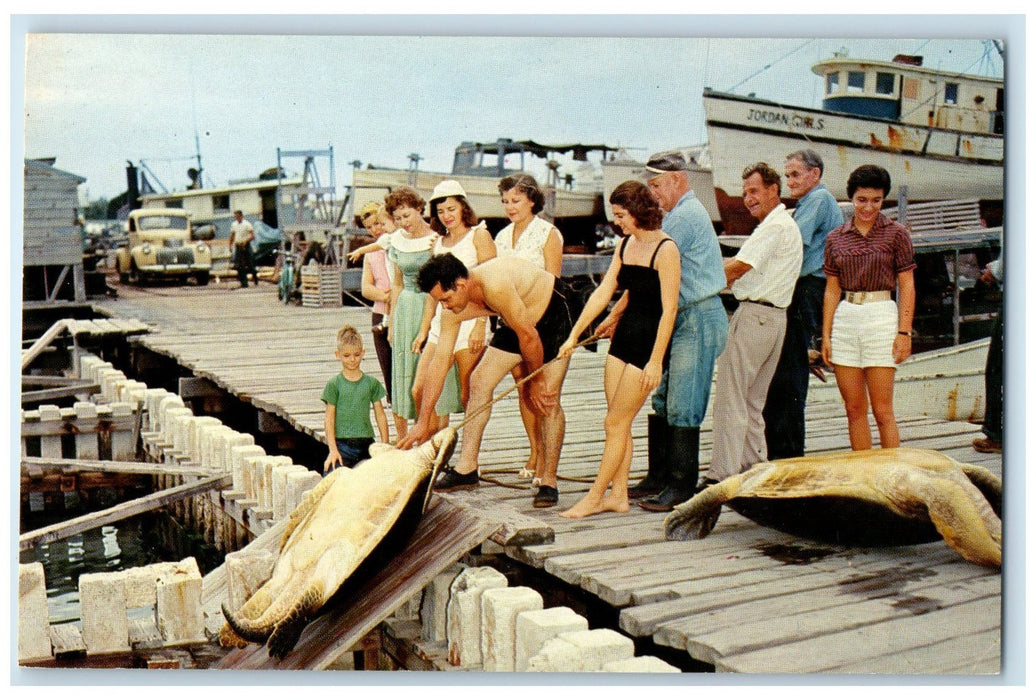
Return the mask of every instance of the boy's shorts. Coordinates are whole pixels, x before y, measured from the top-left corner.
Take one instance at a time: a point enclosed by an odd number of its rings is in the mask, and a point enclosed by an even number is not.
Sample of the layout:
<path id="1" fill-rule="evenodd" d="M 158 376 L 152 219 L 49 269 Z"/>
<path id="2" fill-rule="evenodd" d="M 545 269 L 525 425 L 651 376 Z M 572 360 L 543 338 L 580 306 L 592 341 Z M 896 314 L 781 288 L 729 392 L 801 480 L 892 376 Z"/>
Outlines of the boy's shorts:
<path id="1" fill-rule="evenodd" d="M 352 467 L 361 461 L 369 458 L 369 446 L 374 443 L 374 438 L 336 438 L 336 444 L 345 467 Z"/>

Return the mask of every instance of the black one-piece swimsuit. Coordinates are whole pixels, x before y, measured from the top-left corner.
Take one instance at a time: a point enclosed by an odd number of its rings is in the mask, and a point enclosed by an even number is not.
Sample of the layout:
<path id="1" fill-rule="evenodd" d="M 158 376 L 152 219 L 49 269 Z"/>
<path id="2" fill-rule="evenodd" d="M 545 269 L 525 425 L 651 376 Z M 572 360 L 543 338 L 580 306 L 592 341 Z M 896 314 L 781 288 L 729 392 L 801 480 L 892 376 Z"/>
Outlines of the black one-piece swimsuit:
<path id="1" fill-rule="evenodd" d="M 652 353 L 662 312 L 660 281 L 658 271 L 653 267 L 659 248 L 671 238 L 665 238 L 657 245 L 647 266 L 626 264 L 623 258 L 628 238 L 624 238 L 620 250 L 621 265 L 617 279 L 618 287 L 628 292 L 628 303 L 613 335 L 608 353 L 620 360 L 641 369 L 645 367 Z"/>

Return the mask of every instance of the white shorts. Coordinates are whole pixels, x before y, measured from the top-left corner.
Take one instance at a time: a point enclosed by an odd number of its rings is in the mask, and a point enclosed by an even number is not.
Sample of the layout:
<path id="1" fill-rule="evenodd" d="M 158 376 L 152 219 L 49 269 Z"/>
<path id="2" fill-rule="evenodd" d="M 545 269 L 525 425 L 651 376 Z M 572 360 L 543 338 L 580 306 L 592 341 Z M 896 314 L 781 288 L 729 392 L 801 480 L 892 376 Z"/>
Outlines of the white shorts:
<path id="1" fill-rule="evenodd" d="M 893 300 L 854 304 L 842 300 L 836 308 L 832 328 L 831 347 L 833 364 L 851 367 L 896 367 L 893 356 L 893 345 L 898 329 L 898 306 Z"/>
<path id="2" fill-rule="evenodd" d="M 454 354 L 461 351 L 468 349 L 470 335 L 478 319 L 470 319 L 462 321 L 458 332 L 458 336 L 454 348 Z M 441 329 L 441 306 L 437 306 L 436 312 L 430 325 L 429 333 L 427 342 L 431 344 L 438 344 L 439 337 Z M 485 323 L 486 338 L 488 341 L 489 335 L 489 324 Z"/>

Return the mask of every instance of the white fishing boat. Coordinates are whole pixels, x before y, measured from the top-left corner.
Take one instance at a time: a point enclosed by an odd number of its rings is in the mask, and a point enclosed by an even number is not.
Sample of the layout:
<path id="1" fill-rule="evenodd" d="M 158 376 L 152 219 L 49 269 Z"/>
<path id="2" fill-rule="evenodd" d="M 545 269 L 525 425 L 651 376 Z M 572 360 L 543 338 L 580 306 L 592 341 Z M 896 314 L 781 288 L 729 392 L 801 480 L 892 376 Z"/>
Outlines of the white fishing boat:
<path id="1" fill-rule="evenodd" d="M 898 55 L 891 61 L 861 59 L 839 54 L 814 64 L 811 70 L 824 80 L 824 96 L 820 109 L 704 89 L 703 95 L 708 143 L 683 149 L 691 166 L 692 187 L 723 234 L 748 235 L 757 223 L 742 203 L 742 172 L 747 165 L 760 161 L 780 165 L 788 153 L 807 147 L 820 153 L 825 163 L 824 180 L 837 197 L 853 169 L 864 163 L 874 163 L 888 169 L 895 189 L 889 197 L 895 199 L 904 186 L 908 202 L 978 198 L 987 224 L 994 227 L 1002 222 L 1004 133 L 1004 84 L 1003 79 L 924 68 L 922 57 Z M 605 201 L 615 185 L 644 166 L 624 153 L 604 165 Z"/>
<path id="2" fill-rule="evenodd" d="M 903 186 L 910 201 L 980 198 L 990 225 L 998 225 L 1004 190 L 1003 166 L 1004 86 L 1003 79 L 936 70 L 924 67 L 920 56 L 896 56 L 892 61 L 866 60 L 839 54 L 814 64 L 812 70 L 824 80 L 824 98 L 820 110 L 705 89 L 704 102 L 714 189 L 726 233 L 747 233 L 756 225 L 741 202 L 742 174 L 745 165 L 762 160 L 780 164 L 788 153 L 807 147 L 819 152 L 825 163 L 824 179 L 836 193 L 857 166 L 871 162 L 889 170 L 894 188 L 893 198 Z"/>
<path id="3" fill-rule="evenodd" d="M 985 338 L 962 344 L 915 354 L 897 366 L 894 389 L 895 409 L 898 416 L 925 416 L 946 420 L 969 421 L 982 421 L 985 408 L 985 386 L 984 371 L 990 339 Z M 807 401 L 813 403 L 842 402 L 833 374 L 827 373 L 826 383 L 811 375 Z"/>

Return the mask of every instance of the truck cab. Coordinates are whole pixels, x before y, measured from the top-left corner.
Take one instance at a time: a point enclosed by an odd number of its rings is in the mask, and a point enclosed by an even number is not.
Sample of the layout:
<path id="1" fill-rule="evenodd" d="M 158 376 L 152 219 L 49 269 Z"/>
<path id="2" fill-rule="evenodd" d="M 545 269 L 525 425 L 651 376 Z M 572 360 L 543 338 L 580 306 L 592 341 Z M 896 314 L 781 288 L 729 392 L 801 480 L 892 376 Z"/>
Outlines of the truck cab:
<path id="1" fill-rule="evenodd" d="M 126 245 L 119 248 L 116 255 L 116 264 L 120 279 L 124 283 L 137 283 L 149 278 L 177 278 L 183 281 L 193 276 L 199 285 L 208 285 L 212 264 L 212 250 L 206 242 L 193 240 L 190 214 L 181 209 L 137 209 L 129 213 L 127 223 L 128 240 Z"/>

